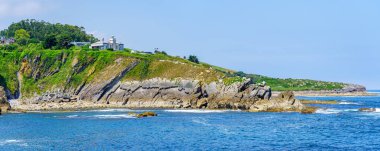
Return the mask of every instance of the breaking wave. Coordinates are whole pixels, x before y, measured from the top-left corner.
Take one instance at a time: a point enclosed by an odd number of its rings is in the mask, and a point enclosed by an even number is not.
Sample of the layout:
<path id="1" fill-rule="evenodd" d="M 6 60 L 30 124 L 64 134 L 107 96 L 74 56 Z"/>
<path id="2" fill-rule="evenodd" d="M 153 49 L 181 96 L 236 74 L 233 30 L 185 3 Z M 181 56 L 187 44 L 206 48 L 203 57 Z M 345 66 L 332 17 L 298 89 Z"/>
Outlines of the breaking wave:
<path id="1" fill-rule="evenodd" d="M 206 126 L 210 126 L 210 125 L 206 119 L 204 118 L 193 118 L 192 121 L 194 123 L 200 124 Z"/>
<path id="2" fill-rule="evenodd" d="M 96 110 L 90 110 L 78 111 L 81 112 L 125 112 L 136 111 L 138 110 L 124 109 L 100 109 Z"/>
<path id="3" fill-rule="evenodd" d="M 189 110 L 163 110 L 166 112 L 173 112 L 188 113 L 221 113 L 229 111 L 227 110 L 197 110 L 191 109 Z"/>
<path id="4" fill-rule="evenodd" d="M 315 113 L 322 114 L 337 114 L 341 112 L 342 112 L 342 110 L 334 109 L 317 109 Z"/>
<path id="5" fill-rule="evenodd" d="M 132 116 L 127 114 L 118 114 L 116 115 L 94 115 L 93 117 L 101 119 L 115 119 L 130 118 L 136 118 Z"/>
<path id="6" fill-rule="evenodd" d="M 318 110 L 314 113 L 323 114 L 336 114 L 344 112 L 359 112 L 359 109 L 333 109 L 330 108 L 326 109 L 316 109 Z M 375 108 L 375 111 L 369 112 L 362 112 L 363 114 L 374 115 L 380 116 L 380 108 Z"/>
<path id="7" fill-rule="evenodd" d="M 344 105 L 359 105 L 359 103 L 351 102 L 341 101 L 343 102 L 339 102 L 339 104 Z"/>
<path id="8" fill-rule="evenodd" d="M 24 142 L 26 141 L 13 139 L 8 139 L 6 140 L 0 141 L 0 146 L 11 145 L 24 146 L 24 147 L 29 145 L 26 143 Z"/>
<path id="9" fill-rule="evenodd" d="M 135 118 L 134 116 L 127 114 L 114 114 L 104 115 L 100 114 L 102 115 L 91 115 L 87 116 L 83 115 L 84 116 L 79 115 L 75 115 L 61 116 L 56 116 L 54 117 L 61 118 L 78 119 L 122 119 L 131 118 Z"/>
<path id="10" fill-rule="evenodd" d="M 69 118 L 77 118 L 79 116 L 77 115 L 70 115 L 65 117 Z"/>
<path id="11" fill-rule="evenodd" d="M 357 112 L 359 110 L 357 109 L 345 109 L 342 111 L 349 112 Z"/>

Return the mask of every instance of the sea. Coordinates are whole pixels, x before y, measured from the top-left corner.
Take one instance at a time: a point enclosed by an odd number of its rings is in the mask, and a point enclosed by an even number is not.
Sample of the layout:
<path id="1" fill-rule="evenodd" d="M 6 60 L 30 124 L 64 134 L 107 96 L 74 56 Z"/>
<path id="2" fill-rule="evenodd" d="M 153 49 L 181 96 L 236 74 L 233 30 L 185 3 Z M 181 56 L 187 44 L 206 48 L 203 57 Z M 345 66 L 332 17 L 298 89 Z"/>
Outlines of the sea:
<path id="1" fill-rule="evenodd" d="M 304 114 L 288 112 L 284 113 L 250 113 L 242 111 L 220 110 L 176 110 L 172 109 L 150 110 L 109 109 L 90 110 L 71 112 L 51 112 L 45 113 L 39 112 L 31 113 L 5 114 L 0 116 L 0 150 L 12 151 L 17 150 L 23 151 L 46 150 L 126 150 L 229 150 L 352 150 L 380 150 L 380 95 L 375 96 L 333 97 L 299 97 L 299 99 L 322 100 L 337 100 L 341 103 L 334 105 L 314 105 L 320 107 L 315 114 Z M 130 116 L 128 112 L 143 112 L 145 111 L 153 111 L 157 113 L 158 117 L 136 118 Z M 376 108 L 376 112 L 359 112 L 358 108 Z M 370 91 L 371 93 L 380 94 L 380 91 Z"/>

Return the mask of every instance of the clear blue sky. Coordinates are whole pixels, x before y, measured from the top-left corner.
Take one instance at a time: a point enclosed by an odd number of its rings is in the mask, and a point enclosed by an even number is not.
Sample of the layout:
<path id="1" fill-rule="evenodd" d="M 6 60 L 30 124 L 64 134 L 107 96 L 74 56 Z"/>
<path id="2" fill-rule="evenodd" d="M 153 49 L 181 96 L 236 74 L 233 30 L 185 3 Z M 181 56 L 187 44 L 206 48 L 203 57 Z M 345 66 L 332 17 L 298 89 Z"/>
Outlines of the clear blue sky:
<path id="1" fill-rule="evenodd" d="M 354 83 L 365 85 L 369 89 L 380 89 L 380 1 L 376 0 L 277 0 L 194 0 L 188 1 L 180 0 L 42 0 L 0 0 L 0 29 L 6 28 L 9 24 L 27 18 L 32 18 L 56 23 L 57 22 L 84 26 L 87 30 L 100 38 L 114 35 L 128 47 L 139 50 L 152 51 L 157 47 L 173 55 L 181 56 L 195 54 L 203 61 L 216 65 L 246 72 L 284 78 L 303 78 Z"/>

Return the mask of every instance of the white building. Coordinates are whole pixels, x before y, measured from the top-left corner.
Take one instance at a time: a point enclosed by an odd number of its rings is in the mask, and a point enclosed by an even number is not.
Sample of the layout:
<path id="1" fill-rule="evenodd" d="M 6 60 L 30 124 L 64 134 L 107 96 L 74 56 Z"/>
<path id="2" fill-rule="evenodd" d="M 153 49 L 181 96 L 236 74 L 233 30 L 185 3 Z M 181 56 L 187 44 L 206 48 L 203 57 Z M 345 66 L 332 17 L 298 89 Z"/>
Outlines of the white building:
<path id="1" fill-rule="evenodd" d="M 7 38 L 3 36 L 1 36 L 0 39 L 0 45 L 6 45 L 11 44 L 15 42 L 15 39 L 13 38 Z"/>
<path id="2" fill-rule="evenodd" d="M 77 42 L 73 41 L 75 42 L 70 42 L 71 45 L 78 46 L 84 46 L 92 43 L 88 42 Z"/>
<path id="3" fill-rule="evenodd" d="M 104 42 L 104 38 L 102 41 L 99 41 L 90 45 L 90 48 L 93 49 L 98 49 L 102 50 L 107 49 L 119 50 L 123 50 L 124 48 L 124 44 L 120 43 L 117 43 L 116 39 L 113 35 L 109 40 L 108 42 Z"/>

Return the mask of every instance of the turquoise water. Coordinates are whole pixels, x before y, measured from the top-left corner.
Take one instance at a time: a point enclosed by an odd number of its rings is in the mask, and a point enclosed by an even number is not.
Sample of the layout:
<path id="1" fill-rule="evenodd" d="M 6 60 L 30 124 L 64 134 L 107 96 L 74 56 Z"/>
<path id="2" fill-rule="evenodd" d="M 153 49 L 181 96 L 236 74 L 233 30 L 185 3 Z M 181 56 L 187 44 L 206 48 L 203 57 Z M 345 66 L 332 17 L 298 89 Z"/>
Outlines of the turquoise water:
<path id="1" fill-rule="evenodd" d="M 380 108 L 380 97 L 376 96 L 369 97 L 307 97 L 308 99 L 329 100 L 342 100 L 343 104 L 333 105 L 319 105 L 327 110 L 320 110 L 315 114 L 283 113 L 250 113 L 235 111 L 172 110 L 155 110 L 159 115 L 158 117 L 142 118 L 138 119 L 128 116 L 127 112 L 132 111 L 125 109 L 111 109 L 61 113 L 44 113 L 10 114 L 0 116 L 0 150 L 275 150 L 380 150 L 380 111 L 369 113 L 358 112 L 357 108 L 366 107 Z M 144 110 L 136 110 L 141 113 Z"/>

